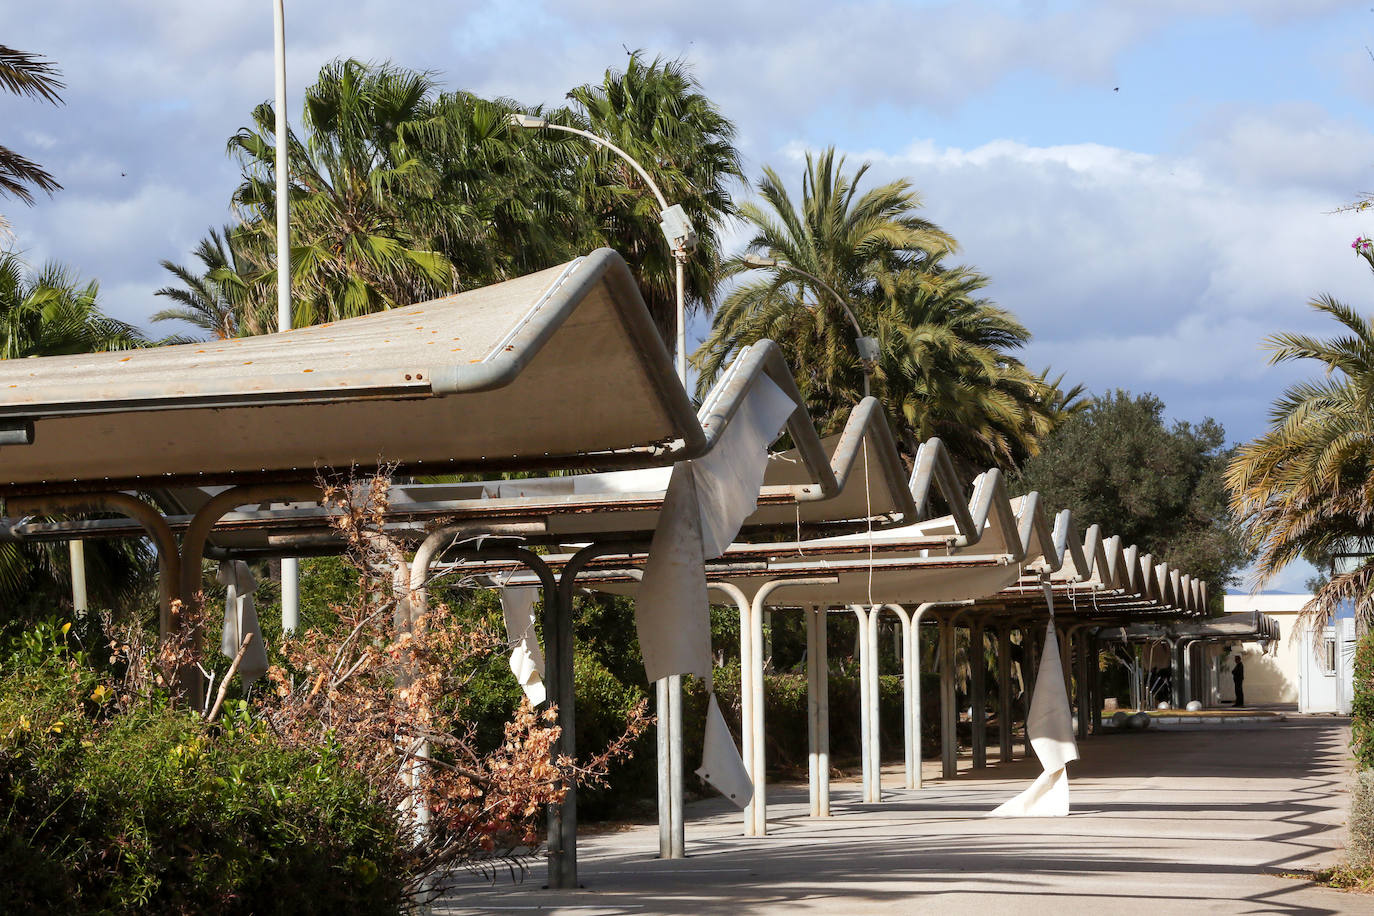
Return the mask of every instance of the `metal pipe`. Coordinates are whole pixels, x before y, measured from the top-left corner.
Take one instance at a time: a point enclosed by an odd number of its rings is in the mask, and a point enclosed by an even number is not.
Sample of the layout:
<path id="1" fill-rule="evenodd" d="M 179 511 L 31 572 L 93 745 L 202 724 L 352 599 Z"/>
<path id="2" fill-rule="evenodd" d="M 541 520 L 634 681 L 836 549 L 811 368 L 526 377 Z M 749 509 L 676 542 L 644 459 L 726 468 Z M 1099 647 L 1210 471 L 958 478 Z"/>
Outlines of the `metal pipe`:
<path id="1" fill-rule="evenodd" d="M 15 517 L 54 513 L 83 513 L 106 512 L 122 514 L 139 523 L 155 545 L 158 559 L 159 619 L 159 637 L 165 641 L 172 633 L 172 604 L 180 595 L 181 573 L 181 558 L 175 538 L 165 519 L 154 507 L 127 493 L 111 493 L 71 494 L 44 496 L 17 496 L 6 499 L 6 512 Z"/>
<path id="2" fill-rule="evenodd" d="M 952 615 L 939 618 L 940 640 L 942 777 L 951 780 L 957 776 L 957 714 L 954 676 L 955 658 L 955 635 Z"/>
<path id="3" fill-rule="evenodd" d="M 777 590 L 789 587 L 835 584 L 836 577 L 813 577 L 769 581 L 762 584 L 752 600 L 747 628 L 742 628 L 741 635 L 742 656 L 748 630 L 748 678 L 743 678 L 750 693 L 752 709 L 750 757 L 752 761 L 750 776 L 753 782 L 753 792 L 750 804 L 746 809 L 746 835 L 765 836 L 767 822 L 764 687 L 762 647 L 762 631 L 763 611 L 768 598 Z"/>
<path id="4" fill-rule="evenodd" d="M 277 331 L 282 332 L 292 329 L 290 243 L 290 199 L 289 132 L 287 112 L 286 86 L 284 0 L 274 0 L 275 124 L 275 176 L 277 299 Z M 285 633 L 295 633 L 299 622 L 299 565 L 296 557 L 282 558 L 280 566 L 282 627 Z"/>
<path id="5" fill-rule="evenodd" d="M 870 695 L 869 668 L 871 663 L 869 658 L 870 646 L 868 636 L 869 612 L 863 605 L 850 605 L 851 612 L 856 616 L 856 652 L 858 656 L 858 674 L 860 719 L 861 781 L 861 797 L 864 804 L 872 801 L 872 763 L 870 758 L 872 746 L 870 734 L 873 727 L 872 718 L 873 701 Z"/>
<path id="6" fill-rule="evenodd" d="M 971 734 L 972 765 L 975 770 L 987 767 L 986 726 L 986 677 L 984 616 L 979 615 L 971 621 L 969 629 L 970 698 L 971 714 L 970 718 Z"/>
<path id="7" fill-rule="evenodd" d="M 997 651 L 999 701 L 998 722 L 999 754 L 999 763 L 1009 762 L 1013 755 L 1012 721 L 1011 660 L 1011 624 L 1004 623 L 997 630 Z"/>
<path id="8" fill-rule="evenodd" d="M 897 615 L 900 622 L 901 663 L 903 684 L 903 730 L 904 788 L 913 789 L 917 787 L 917 772 L 920 766 L 919 733 L 913 731 L 913 725 L 916 720 L 914 709 L 917 693 L 914 670 L 912 624 L 911 615 L 907 609 L 895 604 L 888 604 L 888 608 Z"/>

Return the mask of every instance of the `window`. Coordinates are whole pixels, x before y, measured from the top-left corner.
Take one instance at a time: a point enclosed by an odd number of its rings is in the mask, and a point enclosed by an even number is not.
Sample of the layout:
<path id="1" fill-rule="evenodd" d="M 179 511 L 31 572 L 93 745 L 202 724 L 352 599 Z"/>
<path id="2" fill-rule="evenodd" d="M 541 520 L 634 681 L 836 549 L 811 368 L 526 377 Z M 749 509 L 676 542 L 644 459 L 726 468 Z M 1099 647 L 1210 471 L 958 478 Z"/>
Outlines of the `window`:
<path id="1" fill-rule="evenodd" d="M 1335 675 L 1337 666 L 1336 651 L 1336 640 L 1332 637 L 1326 637 L 1323 641 L 1322 651 L 1320 657 L 1322 669 L 1322 673 L 1329 676 Z"/>

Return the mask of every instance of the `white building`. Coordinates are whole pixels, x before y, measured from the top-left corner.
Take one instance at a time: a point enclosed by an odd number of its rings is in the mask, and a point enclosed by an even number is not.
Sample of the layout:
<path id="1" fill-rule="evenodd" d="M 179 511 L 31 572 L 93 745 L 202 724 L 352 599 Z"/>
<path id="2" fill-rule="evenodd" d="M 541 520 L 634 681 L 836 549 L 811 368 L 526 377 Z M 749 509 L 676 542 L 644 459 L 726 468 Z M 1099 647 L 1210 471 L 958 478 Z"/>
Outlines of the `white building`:
<path id="1" fill-rule="evenodd" d="M 1296 704 L 1302 713 L 1349 713 L 1353 680 L 1354 620 L 1346 617 L 1324 627 L 1320 635 L 1298 624 L 1299 613 L 1312 596 L 1308 594 L 1225 595 L 1225 612 L 1259 611 L 1276 619 L 1280 624 L 1281 638 L 1265 653 L 1256 644 L 1235 649 L 1222 662 L 1217 683 L 1217 698 L 1223 705 L 1235 702 L 1231 674 L 1235 654 L 1241 655 L 1245 673 L 1244 690 L 1247 705 Z"/>

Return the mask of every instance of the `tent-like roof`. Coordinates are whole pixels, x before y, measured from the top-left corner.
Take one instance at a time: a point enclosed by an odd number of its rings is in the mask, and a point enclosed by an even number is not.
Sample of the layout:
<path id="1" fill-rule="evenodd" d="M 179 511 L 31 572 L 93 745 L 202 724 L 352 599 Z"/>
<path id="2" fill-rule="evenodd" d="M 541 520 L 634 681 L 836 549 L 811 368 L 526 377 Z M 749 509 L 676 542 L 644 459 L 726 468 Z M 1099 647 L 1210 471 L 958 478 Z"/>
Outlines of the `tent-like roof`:
<path id="1" fill-rule="evenodd" d="M 745 533 L 788 530 L 800 524 L 809 530 L 846 530 L 871 519 L 878 525 L 910 521 L 917 513 L 881 407 L 875 399 L 866 399 L 853 410 L 842 434 L 823 443 L 818 437 L 788 369 L 775 345 L 766 341 L 746 349 L 704 404 L 698 417 L 707 437 L 707 456 L 725 437 L 741 406 L 759 386 L 776 385 L 775 394 L 797 404 L 785 428 L 797 448 L 770 457 L 756 509 L 744 522 Z M 557 543 L 580 538 L 648 536 L 657 528 L 672 468 L 647 468 L 553 477 L 444 483 L 393 483 L 389 489 L 388 522 L 394 535 L 407 540 L 424 534 L 427 525 L 461 523 L 502 533 L 517 529 L 527 541 Z M 343 542 L 330 523 L 331 513 L 315 502 L 272 508 L 249 503 L 222 517 L 210 543 L 243 556 L 340 550 Z M 142 527 L 128 519 L 10 521 L 8 526 L 18 538 L 49 539 L 76 536 L 142 536 Z M 189 525 L 192 515 L 225 487 L 179 487 L 153 489 L 152 494 L 174 529 Z"/>
<path id="2" fill-rule="evenodd" d="M 392 462 L 421 474 L 473 468 L 665 465 L 696 454 L 706 439 L 625 262 L 607 248 L 564 265 L 481 289 L 367 316 L 272 335 L 120 352 L 0 361 L 0 493 L 30 493 L 193 483 L 236 482 L 294 474 L 312 478 L 319 467 L 368 468 Z"/>

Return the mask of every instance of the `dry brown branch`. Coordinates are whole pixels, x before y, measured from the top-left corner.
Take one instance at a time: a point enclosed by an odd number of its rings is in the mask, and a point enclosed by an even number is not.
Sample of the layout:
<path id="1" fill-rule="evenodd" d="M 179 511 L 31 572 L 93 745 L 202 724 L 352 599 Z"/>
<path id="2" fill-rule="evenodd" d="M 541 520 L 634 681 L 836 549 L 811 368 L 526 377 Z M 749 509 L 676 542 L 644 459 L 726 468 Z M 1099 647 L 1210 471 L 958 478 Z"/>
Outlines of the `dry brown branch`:
<path id="1" fill-rule="evenodd" d="M 244 637 L 240 646 L 231 662 L 230 666 L 221 683 L 213 705 L 206 717 L 206 722 L 213 722 L 217 716 L 225 698 L 230 682 L 237 671 L 247 648 L 253 638 L 254 634 L 249 632 Z"/>

